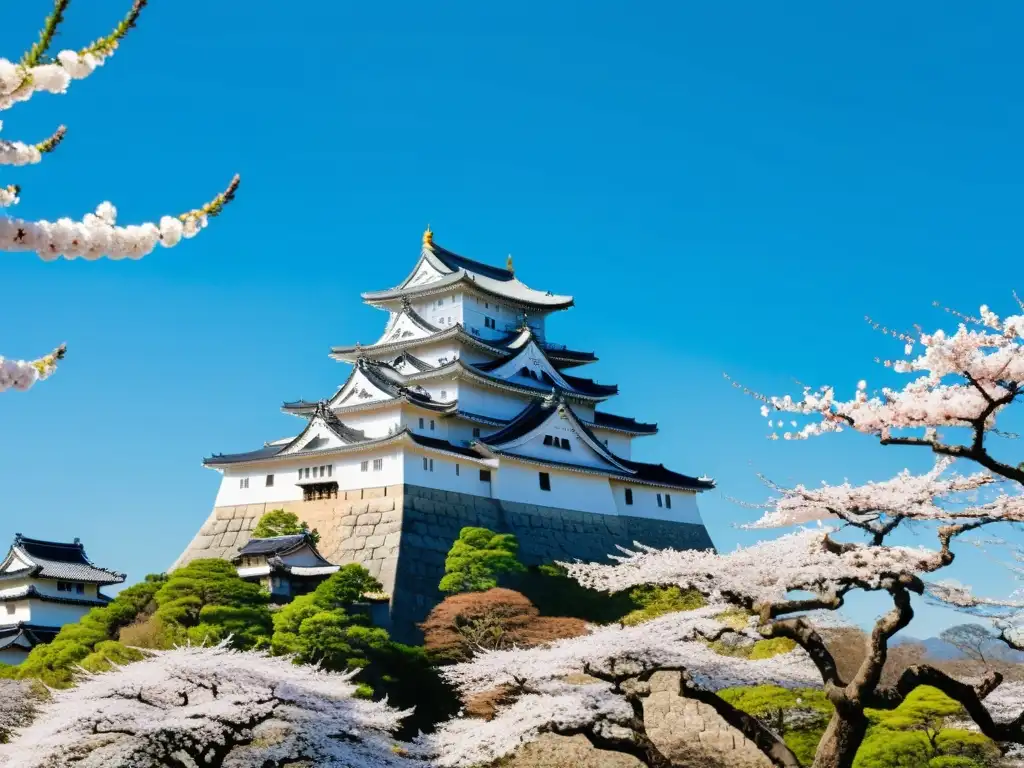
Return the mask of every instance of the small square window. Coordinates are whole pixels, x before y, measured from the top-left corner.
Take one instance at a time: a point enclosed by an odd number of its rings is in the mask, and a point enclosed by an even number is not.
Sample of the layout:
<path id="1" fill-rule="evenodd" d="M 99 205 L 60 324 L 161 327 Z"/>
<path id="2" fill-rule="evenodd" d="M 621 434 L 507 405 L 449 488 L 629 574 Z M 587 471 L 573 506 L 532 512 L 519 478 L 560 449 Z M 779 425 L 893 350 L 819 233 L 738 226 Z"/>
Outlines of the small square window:
<path id="1" fill-rule="evenodd" d="M 550 446 L 554 443 L 554 438 L 550 435 L 545 435 L 543 439 L 543 444 L 546 446 Z"/>
<path id="2" fill-rule="evenodd" d="M 624 492 L 625 494 L 625 505 L 633 505 L 633 492 L 631 488 L 626 488 Z"/>
<path id="3" fill-rule="evenodd" d="M 6 611 L 8 615 L 12 615 L 14 614 L 16 610 L 16 606 L 12 604 L 7 604 L 6 607 Z"/>
<path id="4" fill-rule="evenodd" d="M 318 473 L 319 469 L 318 467 L 313 467 L 312 470 L 312 476 L 314 479 L 318 477 Z"/>
<path id="5" fill-rule="evenodd" d="M 561 438 L 561 448 L 567 450 L 571 450 L 570 442 L 568 438 Z"/>
<path id="6" fill-rule="evenodd" d="M 383 458 L 378 458 L 373 460 L 373 471 L 381 471 L 383 467 Z"/>
<path id="7" fill-rule="evenodd" d="M 274 476 L 275 475 L 271 474 L 266 475 L 265 483 L 266 487 L 274 487 Z"/>
<path id="8" fill-rule="evenodd" d="M 321 467 L 320 465 L 320 476 L 321 478 L 326 476 L 326 473 L 327 467 L 322 465 Z"/>
<path id="9" fill-rule="evenodd" d="M 539 475 L 539 485 L 541 490 L 546 491 L 551 491 L 551 486 L 550 477 L 549 473 L 541 472 Z"/>
<path id="10" fill-rule="evenodd" d="M 671 498 L 670 494 L 666 493 L 665 496 L 665 504 L 666 508 L 671 508 Z"/>
<path id="11" fill-rule="evenodd" d="M 663 503 L 662 494 L 658 493 L 657 496 L 657 503 L 658 507 L 663 507 Z"/>
<path id="12" fill-rule="evenodd" d="M 491 482 L 491 471 L 488 469 L 480 469 L 479 472 L 479 480 L 482 482 Z"/>
<path id="13" fill-rule="evenodd" d="M 477 427 L 472 429 L 472 435 L 474 438 L 478 438 L 481 436 L 481 432 L 480 428 Z"/>

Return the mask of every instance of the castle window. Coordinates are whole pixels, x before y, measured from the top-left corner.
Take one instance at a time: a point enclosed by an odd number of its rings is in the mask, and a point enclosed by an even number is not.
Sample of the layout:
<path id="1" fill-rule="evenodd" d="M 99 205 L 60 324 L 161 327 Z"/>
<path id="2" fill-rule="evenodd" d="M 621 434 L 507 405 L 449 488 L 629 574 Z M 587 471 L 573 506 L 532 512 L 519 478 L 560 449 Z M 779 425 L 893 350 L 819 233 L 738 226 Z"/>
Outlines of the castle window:
<path id="1" fill-rule="evenodd" d="M 440 399 L 442 400 L 446 400 L 447 398 L 447 391 L 445 390 L 441 390 L 440 393 Z"/>
<path id="2" fill-rule="evenodd" d="M 302 470 L 303 474 L 303 477 L 308 479 L 310 476 L 310 469 L 311 468 L 307 467 Z"/>
<path id="3" fill-rule="evenodd" d="M 671 508 L 671 498 L 670 494 L 666 493 L 665 496 L 665 504 L 666 508 Z"/>
<path id="4" fill-rule="evenodd" d="M 11 604 L 7 604 L 9 605 L 6 605 L 6 610 L 8 615 L 12 615 L 14 614 L 16 610 L 16 606 Z"/>
<path id="5" fill-rule="evenodd" d="M 424 417 L 423 419 L 422 417 L 418 419 L 418 424 L 420 429 L 424 429 Z"/>
<path id="6" fill-rule="evenodd" d="M 571 446 L 570 442 L 568 438 L 561 438 L 561 448 L 567 450 L 571 450 Z"/>
<path id="7" fill-rule="evenodd" d="M 551 486 L 550 477 L 549 473 L 541 472 L 539 475 L 539 486 L 541 490 L 546 491 L 551 491 Z"/>
<path id="8" fill-rule="evenodd" d="M 435 422 L 432 418 L 432 420 L 430 420 L 430 429 L 432 432 L 435 428 Z"/>
<path id="9" fill-rule="evenodd" d="M 481 432 L 480 428 L 477 427 L 472 429 L 472 435 L 474 438 L 478 438 L 481 436 Z"/>
<path id="10" fill-rule="evenodd" d="M 488 469 L 480 469 L 479 472 L 479 480 L 482 482 L 491 482 L 491 471 Z"/>
<path id="11" fill-rule="evenodd" d="M 77 583 L 73 586 L 75 586 L 75 590 L 77 594 L 84 594 L 85 590 L 85 585 L 81 583 Z"/>
<path id="12" fill-rule="evenodd" d="M 456 476 L 460 476 L 460 466 L 457 462 L 455 465 L 455 472 Z"/>
<path id="13" fill-rule="evenodd" d="M 625 505 L 633 505 L 633 492 L 631 488 L 626 488 L 624 492 L 625 494 Z"/>
<path id="14" fill-rule="evenodd" d="M 313 467 L 312 470 L 312 476 L 314 479 L 318 477 L 318 467 Z"/>
<path id="15" fill-rule="evenodd" d="M 373 471 L 381 471 L 383 467 L 383 458 L 378 458 L 373 460 Z"/>
<path id="16" fill-rule="evenodd" d="M 325 477 L 327 472 L 327 467 L 321 464 L 320 469 L 320 477 Z"/>
<path id="17" fill-rule="evenodd" d="M 332 476 L 333 465 L 327 465 L 327 476 L 330 477 Z"/>
<path id="18" fill-rule="evenodd" d="M 239 487 L 243 489 L 247 489 L 249 486 L 248 478 L 241 478 L 239 482 Z"/>
<path id="19" fill-rule="evenodd" d="M 360 471 L 363 472 L 367 472 L 369 467 L 369 465 L 368 461 L 362 461 L 360 465 Z"/>
<path id="20" fill-rule="evenodd" d="M 423 467 L 424 471 L 434 472 L 434 463 L 433 459 L 428 459 L 427 457 L 423 457 Z"/>
<path id="21" fill-rule="evenodd" d="M 485 325 L 487 328 L 494 329 L 496 328 L 496 323 L 494 319 L 489 317 L 485 317 Z"/>
<path id="22" fill-rule="evenodd" d="M 663 505 L 662 494 L 658 493 L 657 496 L 657 504 L 659 508 L 664 506 Z"/>
<path id="23" fill-rule="evenodd" d="M 543 439 L 543 444 L 546 446 L 550 446 L 553 444 L 554 438 L 550 435 L 545 435 Z"/>
<path id="24" fill-rule="evenodd" d="M 274 475 L 269 473 L 266 477 L 265 483 L 266 487 L 274 487 Z"/>

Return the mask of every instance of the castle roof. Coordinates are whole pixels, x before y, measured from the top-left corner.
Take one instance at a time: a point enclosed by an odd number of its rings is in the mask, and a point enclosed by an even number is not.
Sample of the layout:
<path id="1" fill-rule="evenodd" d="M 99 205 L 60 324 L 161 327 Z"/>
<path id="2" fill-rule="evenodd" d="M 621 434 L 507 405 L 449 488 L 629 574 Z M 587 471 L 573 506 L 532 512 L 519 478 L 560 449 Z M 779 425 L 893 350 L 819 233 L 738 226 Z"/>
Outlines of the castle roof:
<path id="1" fill-rule="evenodd" d="M 23 622 L 12 625 L 0 626 L 0 650 L 15 650 L 28 652 L 36 645 L 51 642 L 59 632 L 59 628 L 39 625 Z"/>
<path id="2" fill-rule="evenodd" d="M 402 299 L 448 292 L 458 286 L 526 308 L 544 310 L 564 309 L 573 305 L 573 297 L 532 289 L 517 279 L 513 271 L 494 266 L 459 255 L 432 242 L 432 237 L 425 237 L 419 260 L 410 275 L 398 286 L 388 290 L 363 293 L 362 297 L 367 303 L 385 305 Z"/>
<path id="3" fill-rule="evenodd" d="M 125 574 L 95 566 L 87 557 L 83 546 L 77 538 L 72 543 L 55 542 L 28 538 L 19 533 L 15 537 L 7 555 L 0 564 L 0 580 L 22 578 L 43 578 L 100 584 L 111 584 L 122 583 L 126 578 Z"/>
<path id="4" fill-rule="evenodd" d="M 403 351 L 440 342 L 453 340 L 498 357 L 504 357 L 511 351 L 519 348 L 531 338 L 536 338 L 529 328 L 520 329 L 495 339 L 484 339 L 471 333 L 460 323 L 424 335 L 406 334 L 402 331 L 393 339 L 394 334 L 386 332 L 376 343 L 364 346 L 358 344 L 331 347 L 330 357 L 343 362 L 355 362 L 359 357 L 368 356 L 374 357 Z M 591 363 L 598 359 L 594 353 L 568 349 L 565 345 L 537 341 L 556 368 L 566 368 Z M 397 325 L 397 320 L 389 326 L 393 328 Z"/>
<path id="5" fill-rule="evenodd" d="M 233 454 L 216 454 L 203 460 L 204 466 L 213 467 L 276 460 L 280 458 L 289 458 L 316 457 L 370 450 L 405 442 L 425 449 L 484 462 L 484 458 L 471 448 L 451 443 L 445 440 L 429 437 L 412 432 L 407 427 L 403 427 L 392 434 L 384 437 L 368 439 L 352 444 L 319 447 L 313 450 L 284 453 L 284 445 L 270 445 L 255 451 Z"/>
<path id="6" fill-rule="evenodd" d="M 93 607 L 101 607 L 106 605 L 110 602 L 110 598 L 101 594 L 96 598 L 62 596 L 50 595 L 39 590 L 34 584 L 0 591 L 0 602 L 9 602 L 30 599 L 53 603 Z M 84 579 L 75 579 L 80 582 Z"/>
<path id="7" fill-rule="evenodd" d="M 623 480 L 698 491 L 713 488 L 715 482 L 685 475 L 668 470 L 664 466 L 633 461 L 617 456 L 595 436 L 587 424 L 580 419 L 561 395 L 554 395 L 542 400 L 536 400 L 505 427 L 497 432 L 482 438 L 473 445 L 480 446 L 484 455 L 494 455 L 524 462 L 541 464 L 574 471 L 593 472 L 617 476 Z M 537 431 L 557 414 L 566 419 L 579 436 L 606 464 L 599 468 L 566 461 L 561 461 L 522 454 L 514 450 L 516 444 Z"/>

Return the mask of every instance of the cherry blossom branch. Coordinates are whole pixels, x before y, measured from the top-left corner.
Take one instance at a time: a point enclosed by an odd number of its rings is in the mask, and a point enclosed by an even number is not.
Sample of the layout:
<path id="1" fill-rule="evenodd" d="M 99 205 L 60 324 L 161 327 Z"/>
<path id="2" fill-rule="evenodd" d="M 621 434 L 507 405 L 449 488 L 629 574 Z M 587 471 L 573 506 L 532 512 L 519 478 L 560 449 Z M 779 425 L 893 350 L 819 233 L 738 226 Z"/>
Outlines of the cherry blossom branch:
<path id="1" fill-rule="evenodd" d="M 64 13 L 69 5 L 71 0 L 55 0 L 54 9 L 46 18 L 38 40 L 23 56 L 20 62 L 23 67 L 33 67 L 40 63 L 42 58 L 52 43 L 58 28 L 64 20 Z"/>
<path id="2" fill-rule="evenodd" d="M 0 165 L 21 166 L 39 163 L 43 155 L 52 152 L 63 140 L 66 134 L 66 127 L 61 125 L 51 136 L 44 140 L 35 144 L 29 145 L 22 142 L 13 142 L 0 139 Z"/>
<path id="3" fill-rule="evenodd" d="M 149 223 L 124 227 L 116 226 L 116 209 L 108 202 L 99 206 L 95 215 L 89 213 L 80 223 L 65 218 L 53 223 L 47 221 L 31 222 L 14 218 L 0 218 L 0 252 L 34 252 L 48 262 L 63 256 L 69 259 L 81 257 L 91 261 L 108 255 L 111 259 L 138 259 L 152 252 L 158 243 L 164 247 L 174 247 L 184 238 L 191 238 L 207 225 L 208 219 L 219 215 L 234 198 L 240 183 L 240 177 L 236 175 L 226 189 L 201 207 L 175 217 L 164 216 L 158 225 Z"/>
<path id="4" fill-rule="evenodd" d="M 793 640 L 804 649 L 821 674 L 824 684 L 844 688 L 846 684 L 841 677 L 835 659 L 813 625 L 801 617 L 791 619 L 775 621 L 761 628 L 761 633 L 767 638 L 779 637 Z"/>
<path id="5" fill-rule="evenodd" d="M 0 393 L 9 388 L 21 391 L 29 389 L 33 384 L 50 376 L 56 369 L 57 363 L 65 357 L 67 347 L 63 344 L 47 355 L 32 361 L 22 361 L 7 359 L 0 356 Z"/>

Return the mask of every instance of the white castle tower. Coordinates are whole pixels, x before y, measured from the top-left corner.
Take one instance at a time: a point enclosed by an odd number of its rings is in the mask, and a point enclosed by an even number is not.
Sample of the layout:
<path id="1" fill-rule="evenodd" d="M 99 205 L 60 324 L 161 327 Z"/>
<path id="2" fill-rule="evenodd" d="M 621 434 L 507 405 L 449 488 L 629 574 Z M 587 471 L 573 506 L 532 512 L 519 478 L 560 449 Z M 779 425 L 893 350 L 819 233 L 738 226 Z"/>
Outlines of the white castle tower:
<path id="1" fill-rule="evenodd" d="M 415 268 L 396 288 L 363 294 L 364 303 L 390 313 L 382 336 L 371 344 L 333 347 L 330 357 L 353 366 L 347 380 L 327 400 L 286 402 L 282 409 L 306 422 L 297 435 L 245 453 L 215 454 L 203 462 L 223 475 L 213 515 L 178 563 L 202 556 L 234 557 L 263 509 L 287 508 L 323 532 L 322 552 L 331 562 L 362 561 L 392 590 L 399 545 L 447 550 L 461 525 L 486 524 L 516 532 L 526 556 L 597 558 L 636 540 L 655 546 L 711 546 L 698 511 L 697 494 L 714 486 L 714 482 L 632 459 L 632 440 L 656 434 L 657 426 L 604 410 L 618 388 L 568 373 L 597 360 L 593 353 L 576 351 L 548 340 L 548 317 L 573 306 L 573 297 L 530 288 L 517 278 L 510 256 L 504 269 L 462 257 L 437 245 L 428 227 Z M 560 531 L 566 541 L 533 546 Z M 425 501 L 419 505 L 409 502 L 410 493 Z"/>

